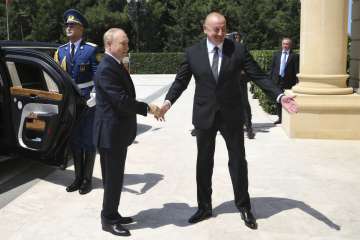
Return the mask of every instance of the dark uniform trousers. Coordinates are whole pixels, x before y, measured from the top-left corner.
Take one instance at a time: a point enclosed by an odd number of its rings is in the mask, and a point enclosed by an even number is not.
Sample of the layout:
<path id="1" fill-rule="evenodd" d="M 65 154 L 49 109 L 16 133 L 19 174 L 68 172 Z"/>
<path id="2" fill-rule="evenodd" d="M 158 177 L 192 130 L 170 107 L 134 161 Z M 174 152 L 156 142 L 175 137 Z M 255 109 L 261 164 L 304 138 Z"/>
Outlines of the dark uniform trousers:
<path id="1" fill-rule="evenodd" d="M 104 188 L 103 209 L 101 215 L 105 219 L 110 221 L 112 220 L 116 220 L 120 217 L 118 213 L 118 209 L 123 183 L 125 162 L 127 153 L 127 147 L 117 147 L 115 148 L 99 148 L 101 166 L 102 172 L 102 176 Z"/>
<path id="2" fill-rule="evenodd" d="M 229 156 L 229 160 L 228 164 L 235 198 L 235 204 L 239 209 L 246 208 L 250 210 L 251 206 L 250 203 L 250 199 L 248 191 L 248 175 L 247 162 L 245 158 L 245 154 L 243 130 L 242 126 L 237 128 L 228 128 L 221 115 L 219 110 L 215 115 L 214 123 L 212 125 L 210 129 L 197 129 L 197 144 L 198 150 L 196 172 L 198 206 L 202 209 L 211 209 L 212 177 L 214 163 L 215 141 L 217 133 L 219 130 L 225 141 Z"/>

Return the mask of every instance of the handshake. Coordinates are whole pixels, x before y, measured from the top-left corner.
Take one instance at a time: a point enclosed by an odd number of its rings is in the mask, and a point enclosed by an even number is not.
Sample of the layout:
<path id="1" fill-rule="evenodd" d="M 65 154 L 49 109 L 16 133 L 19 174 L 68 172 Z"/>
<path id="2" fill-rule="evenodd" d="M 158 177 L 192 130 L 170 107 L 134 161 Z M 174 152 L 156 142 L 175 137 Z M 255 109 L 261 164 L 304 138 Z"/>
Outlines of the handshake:
<path id="1" fill-rule="evenodd" d="M 165 121 L 164 114 L 169 110 L 170 106 L 171 105 L 165 102 L 161 107 L 156 106 L 158 105 L 152 104 L 153 103 L 148 104 L 149 113 L 153 115 L 156 119 L 161 121 Z"/>

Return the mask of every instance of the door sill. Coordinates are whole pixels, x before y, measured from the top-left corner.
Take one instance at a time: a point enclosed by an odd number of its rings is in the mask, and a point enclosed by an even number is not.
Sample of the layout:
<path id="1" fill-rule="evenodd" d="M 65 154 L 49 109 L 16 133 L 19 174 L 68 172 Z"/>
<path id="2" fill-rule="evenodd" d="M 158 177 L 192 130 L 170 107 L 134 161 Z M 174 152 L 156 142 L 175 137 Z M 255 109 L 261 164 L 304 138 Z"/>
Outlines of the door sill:
<path id="1" fill-rule="evenodd" d="M 0 155 L 0 162 L 4 162 L 9 160 L 14 159 L 17 157 L 13 155 Z"/>

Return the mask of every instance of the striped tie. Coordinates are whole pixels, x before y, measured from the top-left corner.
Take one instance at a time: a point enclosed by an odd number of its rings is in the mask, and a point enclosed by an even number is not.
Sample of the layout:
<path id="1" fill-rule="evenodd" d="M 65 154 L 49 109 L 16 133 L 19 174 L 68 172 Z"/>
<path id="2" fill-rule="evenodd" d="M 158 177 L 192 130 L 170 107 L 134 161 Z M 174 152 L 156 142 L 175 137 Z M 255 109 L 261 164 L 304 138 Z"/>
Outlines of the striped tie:
<path id="1" fill-rule="evenodd" d="M 214 78 L 217 83 L 218 80 L 218 64 L 219 60 L 218 47 L 214 47 L 214 53 L 212 65 L 212 71 Z"/>

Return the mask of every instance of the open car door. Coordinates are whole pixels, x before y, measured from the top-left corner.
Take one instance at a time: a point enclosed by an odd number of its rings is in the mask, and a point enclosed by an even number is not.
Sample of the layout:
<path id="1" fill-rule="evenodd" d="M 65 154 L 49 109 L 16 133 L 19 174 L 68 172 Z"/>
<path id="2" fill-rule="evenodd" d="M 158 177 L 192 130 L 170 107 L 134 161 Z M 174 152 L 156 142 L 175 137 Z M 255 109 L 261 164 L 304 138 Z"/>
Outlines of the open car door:
<path id="1" fill-rule="evenodd" d="M 74 86 L 69 76 L 54 62 L 50 56 L 40 52 L 28 49 L 9 49 L 1 48 L 1 65 L 0 72 L 4 88 L 4 96 L 8 103 L 7 107 L 11 113 L 9 117 L 13 135 L 14 144 L 20 153 L 35 160 L 40 160 L 49 164 L 58 165 L 62 163 L 72 129 L 80 113 L 84 106 L 84 101 L 82 100 L 78 91 Z"/>

